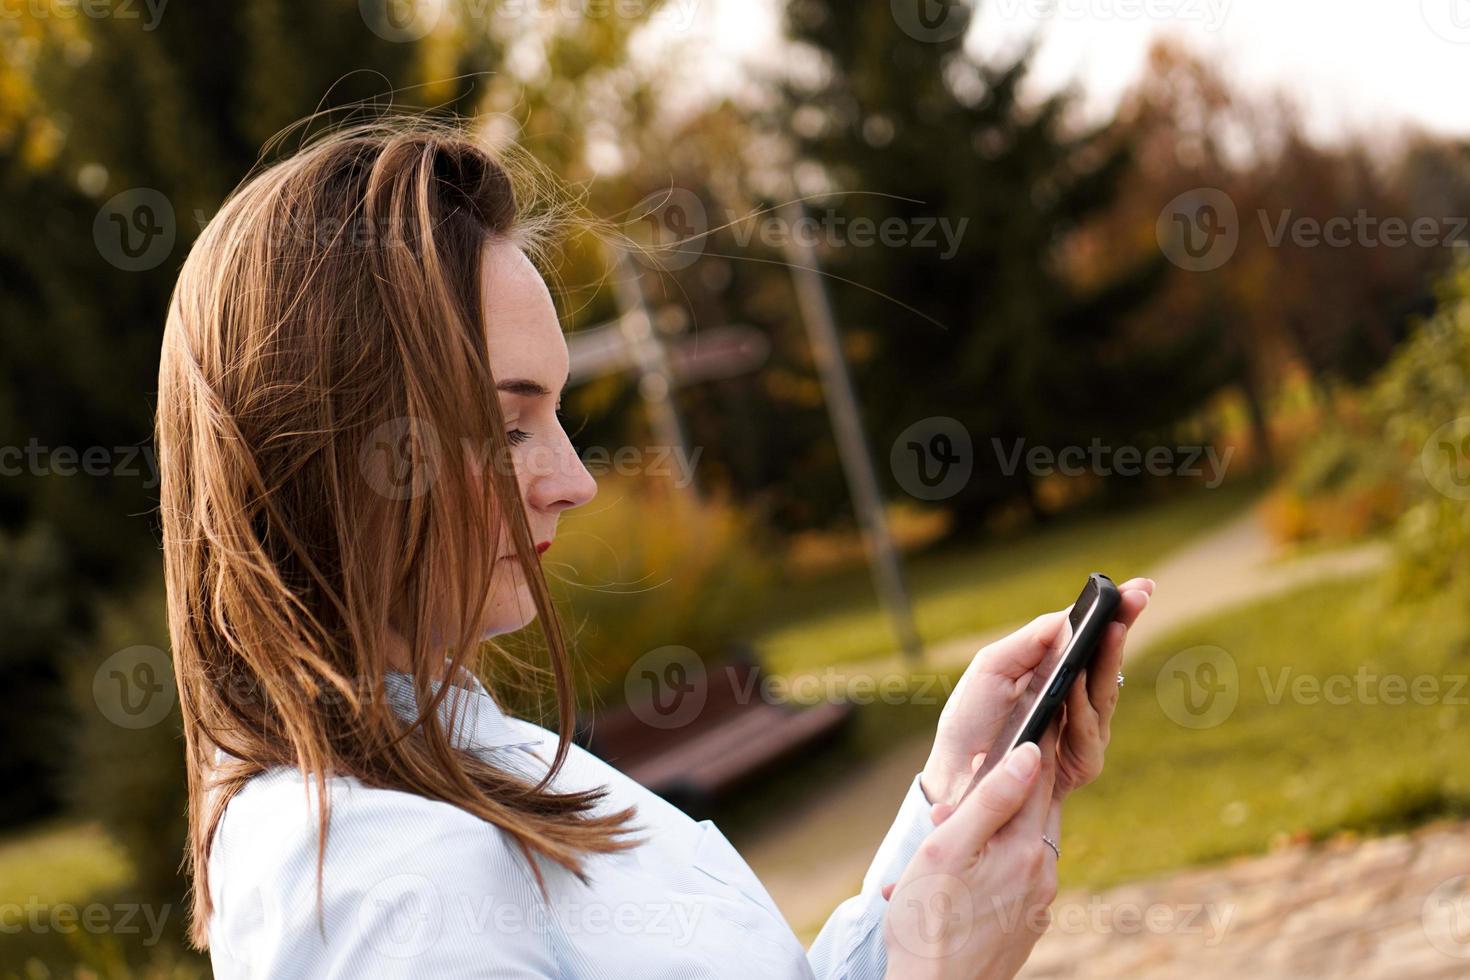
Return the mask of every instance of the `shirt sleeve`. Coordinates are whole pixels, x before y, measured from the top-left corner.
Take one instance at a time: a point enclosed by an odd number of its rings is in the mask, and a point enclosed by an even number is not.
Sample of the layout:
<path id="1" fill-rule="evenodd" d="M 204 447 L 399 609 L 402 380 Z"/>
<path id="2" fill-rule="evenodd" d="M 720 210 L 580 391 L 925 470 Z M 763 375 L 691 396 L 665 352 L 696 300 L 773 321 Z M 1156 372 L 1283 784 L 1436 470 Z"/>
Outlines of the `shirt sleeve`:
<path id="1" fill-rule="evenodd" d="M 828 919 L 808 952 L 808 962 L 814 976 L 820 980 L 881 980 L 886 970 L 886 950 L 883 940 L 882 924 L 887 904 L 881 893 L 882 887 L 897 881 L 922 842 L 933 827 L 931 805 L 916 774 L 886 835 L 864 877 L 860 893 L 844 901 Z"/>

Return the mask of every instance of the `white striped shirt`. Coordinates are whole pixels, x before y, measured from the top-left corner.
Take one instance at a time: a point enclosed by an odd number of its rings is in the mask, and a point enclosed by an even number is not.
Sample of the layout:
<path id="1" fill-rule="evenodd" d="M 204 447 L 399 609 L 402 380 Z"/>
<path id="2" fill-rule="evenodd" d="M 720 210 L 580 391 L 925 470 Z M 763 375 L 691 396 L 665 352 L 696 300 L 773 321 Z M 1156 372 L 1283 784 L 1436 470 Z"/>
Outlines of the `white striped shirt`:
<path id="1" fill-rule="evenodd" d="M 635 806 L 643 844 L 620 853 L 587 857 L 588 886 L 558 865 L 538 858 L 551 898 L 542 897 L 524 857 L 503 831 L 449 804 L 394 790 L 369 788 L 346 776 L 328 780 L 331 808 L 323 881 L 323 932 L 316 917 L 317 793 L 294 768 L 278 767 L 251 779 L 225 810 L 208 866 L 215 911 L 208 928 L 216 978 L 420 978 L 424 977 L 573 978 L 633 977 L 679 980 L 707 977 L 880 978 L 886 969 L 881 887 L 897 879 L 933 823 L 916 775 L 857 895 L 839 905 L 807 952 L 749 866 L 712 822 L 695 820 L 580 747 L 573 745 L 553 787 L 561 792 L 607 786 L 599 813 Z M 452 737 L 510 769 L 539 779 L 555 753 L 557 734 L 503 713 L 484 689 L 453 688 L 439 708 L 446 725 L 458 710 Z M 387 692 L 396 711 L 415 718 L 412 680 L 390 672 Z"/>

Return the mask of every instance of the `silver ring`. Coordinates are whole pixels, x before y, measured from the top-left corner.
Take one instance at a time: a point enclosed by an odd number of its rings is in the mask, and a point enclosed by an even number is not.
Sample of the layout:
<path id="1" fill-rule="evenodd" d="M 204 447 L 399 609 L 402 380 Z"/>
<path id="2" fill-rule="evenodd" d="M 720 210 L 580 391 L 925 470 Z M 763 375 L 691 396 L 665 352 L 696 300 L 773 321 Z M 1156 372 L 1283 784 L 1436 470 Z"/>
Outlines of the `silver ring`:
<path id="1" fill-rule="evenodd" d="M 1125 679 L 1124 675 L 1121 671 L 1116 674 L 1118 688 L 1123 688 Z"/>
<path id="2" fill-rule="evenodd" d="M 1041 836 L 1044 843 L 1052 849 L 1058 861 L 1060 860 L 1060 851 L 1058 843 L 1043 833 Z"/>

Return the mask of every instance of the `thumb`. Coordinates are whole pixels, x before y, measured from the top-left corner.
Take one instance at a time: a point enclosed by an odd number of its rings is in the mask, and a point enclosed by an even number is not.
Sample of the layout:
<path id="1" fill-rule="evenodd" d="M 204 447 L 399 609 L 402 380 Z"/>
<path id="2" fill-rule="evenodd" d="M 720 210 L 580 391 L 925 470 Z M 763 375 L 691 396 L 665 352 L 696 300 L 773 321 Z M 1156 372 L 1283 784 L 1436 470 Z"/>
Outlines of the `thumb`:
<path id="1" fill-rule="evenodd" d="M 882 897 L 886 900 L 890 900 L 897 883 L 891 883 L 882 887 L 881 891 Z"/>

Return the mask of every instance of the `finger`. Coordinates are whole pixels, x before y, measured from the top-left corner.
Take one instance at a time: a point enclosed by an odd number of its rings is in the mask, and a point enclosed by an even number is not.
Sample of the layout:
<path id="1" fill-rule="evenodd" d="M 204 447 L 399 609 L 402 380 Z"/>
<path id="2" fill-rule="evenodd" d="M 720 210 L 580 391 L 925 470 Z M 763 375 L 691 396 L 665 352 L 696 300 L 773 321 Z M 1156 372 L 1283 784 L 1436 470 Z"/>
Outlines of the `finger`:
<path id="1" fill-rule="evenodd" d="M 955 805 L 947 803 L 934 804 L 931 810 L 931 820 L 937 826 L 943 823 L 955 811 Z"/>
<path id="2" fill-rule="evenodd" d="M 891 884 L 884 885 L 881 890 L 882 897 L 886 900 L 891 899 L 892 894 L 896 886 L 896 883 L 889 883 Z"/>
<path id="3" fill-rule="evenodd" d="M 962 835 L 976 852 L 1035 795 L 1033 791 L 1042 765 L 1042 753 L 1036 744 L 1026 743 L 1010 751 L 959 804 L 955 811 L 946 821 L 946 829 Z"/>
<path id="4" fill-rule="evenodd" d="M 1053 723 L 1043 735 L 1038 750 L 1041 762 L 1035 790 L 1024 801 L 1013 817 L 1004 827 L 1004 835 L 1034 840 L 1044 829 L 1046 816 L 1055 783 L 1058 725 Z"/>
<path id="5" fill-rule="evenodd" d="M 1150 594 L 1155 590 L 1155 582 L 1151 579 L 1143 577 L 1136 577 L 1130 579 L 1118 586 L 1119 592 L 1125 592 L 1131 590 L 1140 590 Z"/>
<path id="6" fill-rule="evenodd" d="M 1064 735 L 1070 741 L 1082 734 L 1095 731 L 1098 713 L 1091 699 L 1090 678 L 1095 674 L 1095 670 L 1084 670 L 1069 689 L 1065 704 L 1066 710 Z"/>
<path id="7" fill-rule="evenodd" d="M 1151 596 L 1147 591 L 1136 589 L 1129 589 L 1122 592 L 1118 610 L 1115 614 L 1114 620 L 1122 623 L 1126 626 L 1131 626 L 1149 603 Z"/>
<path id="8" fill-rule="evenodd" d="M 1103 643 L 1096 658 L 1088 671 L 1087 692 L 1088 700 L 1099 716 L 1105 720 L 1110 718 L 1118 698 L 1117 676 L 1121 669 L 1127 632 L 1126 628 L 1120 623 L 1112 623 L 1107 629 Z"/>
<path id="9" fill-rule="evenodd" d="M 989 645 L 977 655 L 985 670 L 1013 679 L 1018 679 L 1036 667 L 1056 641 L 1069 610 L 1060 610 L 1039 616 L 1024 627 Z"/>

